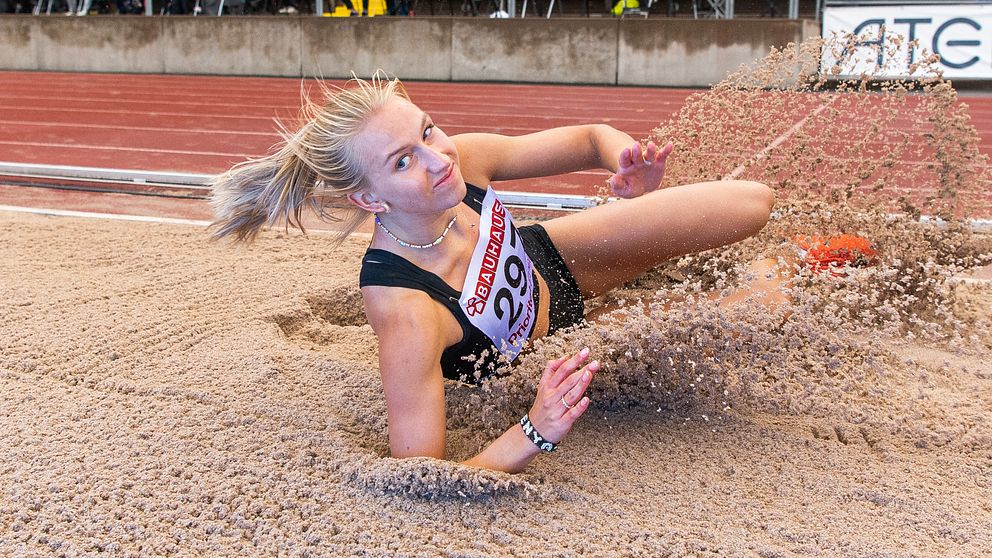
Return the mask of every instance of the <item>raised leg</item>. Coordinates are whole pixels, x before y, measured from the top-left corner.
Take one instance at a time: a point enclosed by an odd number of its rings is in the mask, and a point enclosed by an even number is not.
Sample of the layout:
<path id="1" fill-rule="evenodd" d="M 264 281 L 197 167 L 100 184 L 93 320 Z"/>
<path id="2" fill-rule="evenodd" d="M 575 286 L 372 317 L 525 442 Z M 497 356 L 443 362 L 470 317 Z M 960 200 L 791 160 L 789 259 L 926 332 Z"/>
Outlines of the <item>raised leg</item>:
<path id="1" fill-rule="evenodd" d="M 621 200 L 542 223 L 575 277 L 584 297 L 589 298 L 600 295 L 630 280 L 665 260 L 733 243 L 756 234 L 767 223 L 775 196 L 768 187 L 760 183 L 744 181 L 716 181 L 662 189 L 637 198 Z"/>

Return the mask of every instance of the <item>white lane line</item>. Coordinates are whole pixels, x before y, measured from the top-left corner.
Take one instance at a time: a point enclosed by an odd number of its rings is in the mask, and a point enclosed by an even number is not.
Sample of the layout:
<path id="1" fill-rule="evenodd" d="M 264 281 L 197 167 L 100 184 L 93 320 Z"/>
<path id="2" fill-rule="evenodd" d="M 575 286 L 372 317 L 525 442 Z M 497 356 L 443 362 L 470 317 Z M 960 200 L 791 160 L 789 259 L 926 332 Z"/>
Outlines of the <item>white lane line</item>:
<path id="1" fill-rule="evenodd" d="M 104 213 L 29 207 L 0 205 L 0 211 L 60 217 L 86 218 L 134 222 L 142 222 L 187 225 L 201 227 L 206 227 L 210 225 L 211 221 L 135 215 L 113 214 Z M 307 228 L 307 234 L 333 234 L 338 231 L 321 229 Z M 348 235 L 371 240 L 371 233 L 357 231 Z"/>
<path id="2" fill-rule="evenodd" d="M 53 128 L 90 129 L 160 132 L 192 134 L 242 135 L 268 137 L 279 139 L 279 135 L 274 131 L 252 131 L 222 130 L 198 128 L 186 128 L 139 126 L 116 124 L 90 124 L 73 122 L 36 121 L 18 120 L 0 120 L 0 124 L 11 126 L 12 125 Z"/>
<path id="3" fill-rule="evenodd" d="M 111 146 L 107 145 L 69 144 L 44 142 L 7 141 L 0 140 L 0 145 L 5 145 L 52 148 L 65 149 L 76 149 L 106 151 L 124 151 L 148 153 L 164 153 L 188 155 L 225 156 L 223 157 L 245 158 L 258 155 L 247 153 L 237 153 L 223 152 L 201 151 L 179 150 L 159 148 L 146 148 Z"/>
<path id="4" fill-rule="evenodd" d="M 209 225 L 211 221 L 193 220 L 174 218 L 102 213 L 55 209 L 0 205 L 0 211 L 4 211 L 52 216 L 102 219 L 113 220 L 146 222 L 191 225 L 205 227 Z"/>
<path id="5" fill-rule="evenodd" d="M 94 108 L 72 108 L 60 107 L 56 108 L 21 105 L 6 104 L 5 109 L 21 114 L 27 112 L 38 112 L 43 114 L 56 113 L 81 114 L 133 116 L 136 112 L 127 110 Z M 248 115 L 178 112 L 154 111 L 143 111 L 141 115 L 151 117 L 174 117 L 204 119 L 223 119 L 256 120 L 268 122 L 272 121 L 274 115 Z"/>
<path id="6" fill-rule="evenodd" d="M 777 137 L 760 151 L 751 159 L 739 165 L 729 173 L 722 178 L 725 180 L 735 179 L 747 169 L 747 167 L 756 163 L 767 157 L 769 153 L 780 145 L 794 134 L 805 125 L 808 120 L 816 116 L 821 112 L 829 107 L 839 96 L 832 96 L 828 102 L 824 103 L 811 113 L 805 116 L 782 134 Z"/>

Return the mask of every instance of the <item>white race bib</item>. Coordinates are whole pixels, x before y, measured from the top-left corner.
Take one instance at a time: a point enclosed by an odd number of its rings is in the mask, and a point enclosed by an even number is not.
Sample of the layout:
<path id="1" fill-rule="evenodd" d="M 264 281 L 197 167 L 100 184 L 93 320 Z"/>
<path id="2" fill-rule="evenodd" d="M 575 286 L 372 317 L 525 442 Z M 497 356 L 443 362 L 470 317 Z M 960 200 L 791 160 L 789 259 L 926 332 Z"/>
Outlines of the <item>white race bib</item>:
<path id="1" fill-rule="evenodd" d="M 513 360 L 522 349 L 534 326 L 535 318 L 533 274 L 533 264 L 525 252 L 522 240 L 514 226 L 509 213 L 490 187 L 483 201 L 480 219 L 479 239 L 473 253 L 459 303 L 471 323 L 488 336 L 499 350 Z"/>

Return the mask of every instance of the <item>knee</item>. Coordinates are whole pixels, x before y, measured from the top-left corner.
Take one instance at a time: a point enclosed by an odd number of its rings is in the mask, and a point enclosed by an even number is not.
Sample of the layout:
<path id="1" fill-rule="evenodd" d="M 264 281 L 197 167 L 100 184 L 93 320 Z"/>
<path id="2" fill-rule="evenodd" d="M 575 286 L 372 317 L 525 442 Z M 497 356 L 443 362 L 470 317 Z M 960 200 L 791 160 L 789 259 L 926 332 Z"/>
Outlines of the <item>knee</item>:
<path id="1" fill-rule="evenodd" d="M 738 181 L 735 186 L 738 191 L 736 197 L 740 202 L 740 206 L 746 209 L 749 217 L 761 222 L 762 226 L 766 223 L 775 204 L 775 194 L 773 190 L 763 183 L 751 181 Z"/>
<path id="2" fill-rule="evenodd" d="M 743 196 L 759 208 L 766 214 L 770 214 L 775 202 L 775 193 L 770 187 L 760 182 L 748 181 L 742 181 Z"/>

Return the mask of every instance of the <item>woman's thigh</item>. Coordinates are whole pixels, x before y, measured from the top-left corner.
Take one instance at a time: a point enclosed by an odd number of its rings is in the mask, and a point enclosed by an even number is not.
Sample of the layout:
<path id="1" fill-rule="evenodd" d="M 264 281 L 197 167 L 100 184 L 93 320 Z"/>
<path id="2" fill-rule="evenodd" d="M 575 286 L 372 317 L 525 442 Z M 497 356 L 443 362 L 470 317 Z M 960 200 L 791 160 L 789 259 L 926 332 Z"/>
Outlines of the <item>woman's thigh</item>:
<path id="1" fill-rule="evenodd" d="M 553 242 L 572 272 L 584 297 L 597 296 L 630 280 L 649 269 L 668 259 L 729 244 L 756 234 L 767 222 L 775 197 L 769 188 L 759 183 L 743 181 L 716 181 L 662 189 L 637 198 L 620 200 L 542 223 Z"/>

